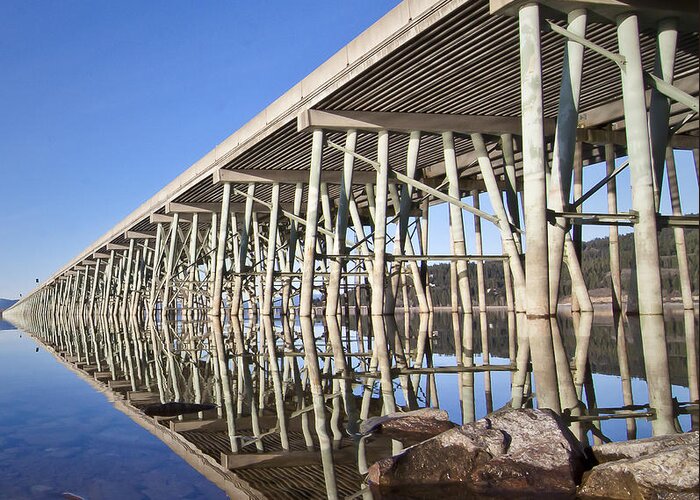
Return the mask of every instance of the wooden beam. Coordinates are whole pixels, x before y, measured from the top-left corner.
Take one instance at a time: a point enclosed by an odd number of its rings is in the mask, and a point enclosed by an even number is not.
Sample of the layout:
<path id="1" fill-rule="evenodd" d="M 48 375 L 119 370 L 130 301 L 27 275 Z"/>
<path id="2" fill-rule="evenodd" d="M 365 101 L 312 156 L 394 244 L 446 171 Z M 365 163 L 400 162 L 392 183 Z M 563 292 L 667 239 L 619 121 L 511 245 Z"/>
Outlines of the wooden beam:
<path id="1" fill-rule="evenodd" d="M 302 112 L 297 118 L 297 129 L 300 133 L 314 129 L 339 130 L 345 131 L 351 129 L 372 132 L 384 130 L 407 133 L 414 131 L 419 131 L 430 133 L 454 132 L 460 134 L 480 133 L 491 135 L 500 135 L 505 133 L 521 135 L 522 126 L 520 117 L 421 113 L 376 112 L 354 111 L 326 111 L 310 109 Z M 555 121 L 551 119 L 545 119 L 545 135 L 553 135 L 555 128 Z"/>

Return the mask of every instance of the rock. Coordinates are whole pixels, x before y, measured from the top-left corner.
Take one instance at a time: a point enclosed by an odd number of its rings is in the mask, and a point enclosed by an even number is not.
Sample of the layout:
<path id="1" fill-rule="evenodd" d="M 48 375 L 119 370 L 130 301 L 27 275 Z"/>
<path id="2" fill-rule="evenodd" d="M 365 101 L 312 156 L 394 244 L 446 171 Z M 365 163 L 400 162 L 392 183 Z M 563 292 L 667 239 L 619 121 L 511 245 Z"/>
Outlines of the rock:
<path id="1" fill-rule="evenodd" d="M 370 484 L 389 489 L 397 484 L 411 485 L 439 484 L 460 482 L 474 494 L 484 496 L 541 494 L 554 495 L 573 495 L 585 464 L 585 450 L 555 413 L 548 410 L 518 409 L 508 408 L 492 414 L 486 418 L 446 432 L 407 449 L 398 455 L 378 462 L 370 467 L 368 478 Z"/>
<path id="2" fill-rule="evenodd" d="M 649 438 L 630 441 L 614 442 L 592 447 L 591 452 L 595 460 L 599 464 L 622 459 L 632 459 L 655 453 L 662 450 L 681 445 L 693 445 L 697 447 L 700 444 L 698 431 L 688 433 L 658 436 Z"/>
<path id="3" fill-rule="evenodd" d="M 494 413 L 486 417 L 492 428 L 500 430 L 508 436 L 509 444 L 507 453 L 490 461 L 474 471 L 471 478 L 476 488 L 484 492 L 509 491 L 526 491 L 553 494 L 573 494 L 585 469 L 586 459 L 584 448 L 558 416 L 550 410 L 523 409 L 519 410 L 505 409 Z"/>
<path id="4" fill-rule="evenodd" d="M 398 412 L 383 416 L 369 418 L 360 424 L 360 431 L 362 435 L 377 434 L 401 441 L 405 444 L 414 444 L 430 438 L 457 426 L 449 421 L 449 417 L 446 411 L 428 408 L 405 412 Z"/>
<path id="5" fill-rule="evenodd" d="M 676 446 L 634 458 L 623 459 L 598 465 L 585 475 L 583 484 L 579 491 L 579 497 L 587 499 L 603 498 L 616 499 L 699 499 L 699 480 L 700 454 L 696 443 Z"/>
<path id="6" fill-rule="evenodd" d="M 381 486 L 390 486 L 394 484 L 410 484 L 452 482 L 463 482 L 467 480 L 474 468 L 506 452 L 506 437 L 502 432 L 487 428 L 486 422 L 481 421 L 470 427 L 454 428 L 414 446 L 407 448 L 398 455 L 378 461 L 370 467 L 367 478 L 370 483 Z"/>

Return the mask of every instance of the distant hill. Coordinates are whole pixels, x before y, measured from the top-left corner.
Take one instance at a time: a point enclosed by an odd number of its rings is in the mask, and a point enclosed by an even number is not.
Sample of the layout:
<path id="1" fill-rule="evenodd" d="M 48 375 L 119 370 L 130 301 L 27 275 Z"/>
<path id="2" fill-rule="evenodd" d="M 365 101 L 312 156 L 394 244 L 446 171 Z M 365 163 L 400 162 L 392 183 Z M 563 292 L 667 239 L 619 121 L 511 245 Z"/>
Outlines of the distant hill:
<path id="1" fill-rule="evenodd" d="M 10 307 L 15 304 L 18 300 L 16 299 L 10 299 L 0 298 L 0 311 L 4 310 Z"/>
<path id="2" fill-rule="evenodd" d="M 608 238 L 599 238 L 582 243 L 583 271 L 587 287 L 592 294 L 594 290 L 606 291 L 610 289 L 610 282 Z M 672 228 L 664 228 L 659 235 L 659 247 L 661 266 L 662 290 L 665 298 L 680 296 L 680 289 L 675 252 L 675 241 Z M 487 291 L 487 302 L 493 305 L 505 303 L 505 292 L 503 288 L 503 266 L 501 262 L 489 261 L 484 263 L 485 284 Z M 436 306 L 450 306 L 450 277 L 449 264 L 436 264 L 429 267 L 429 272 L 431 276 L 433 301 Z M 698 230 L 688 229 L 685 233 L 693 295 L 698 293 L 700 243 Z M 634 242 L 632 234 L 620 235 L 620 247 L 623 289 L 629 286 L 630 268 L 632 263 Z M 567 268 L 563 265 L 560 292 L 560 296 L 565 297 L 571 294 L 571 282 Z M 473 301 L 477 301 L 476 272 L 476 264 L 470 263 L 468 267 L 470 285 Z M 417 303 L 413 289 L 409 288 L 411 305 Z M 401 302 L 400 296 L 397 303 Z"/>

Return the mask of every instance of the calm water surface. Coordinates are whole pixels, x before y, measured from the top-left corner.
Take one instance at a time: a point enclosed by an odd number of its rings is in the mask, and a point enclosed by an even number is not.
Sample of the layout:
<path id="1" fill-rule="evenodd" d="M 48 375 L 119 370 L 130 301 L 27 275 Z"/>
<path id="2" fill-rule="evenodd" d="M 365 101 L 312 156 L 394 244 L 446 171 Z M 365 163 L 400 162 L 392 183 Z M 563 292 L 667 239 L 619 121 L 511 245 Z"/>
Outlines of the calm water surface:
<path id="1" fill-rule="evenodd" d="M 68 491 L 89 499 L 128 498 L 225 498 L 224 494 L 157 439 L 112 406 L 106 398 L 57 361 L 31 338 L 16 329 L 0 331 L 0 489 L 0 498 L 62 498 L 62 493 Z M 596 315 L 592 326 L 589 356 L 598 408 L 623 406 L 615 336 L 610 315 Z M 682 316 L 669 314 L 666 319 L 673 396 L 682 402 L 689 401 Z M 455 366 L 455 337 L 462 331 L 461 316 L 457 319 L 448 313 L 435 314 L 429 326 L 433 366 Z M 509 364 L 507 316 L 502 312 L 488 311 L 489 364 Z M 462 407 L 457 374 L 437 374 L 434 378 L 440 407 L 446 410 L 454 422 L 462 423 Z M 641 349 L 641 338 L 628 333 L 627 343 L 634 404 L 646 404 L 648 400 Z M 419 324 L 418 317 L 399 315 L 388 327 L 387 338 L 402 342 L 409 357 L 414 350 Z M 492 408 L 499 409 L 510 401 L 510 371 L 491 372 Z M 487 413 L 484 372 L 474 374 L 474 412 L 479 419 Z M 602 421 L 601 432 L 613 441 L 627 439 L 625 420 Z M 570 318 L 562 317 L 560 321 L 564 343 L 569 357 L 574 353 L 576 343 Z M 361 342 L 355 317 L 343 329 L 343 337 L 357 350 Z M 474 364 L 483 363 L 478 318 L 474 315 Z M 317 319 L 315 329 L 318 351 L 327 351 L 324 323 Z M 421 376 L 417 392 L 419 406 L 427 406 L 427 377 Z M 637 438 L 651 436 L 651 423 L 640 417 L 637 421 Z M 190 371 L 191 358 L 177 356 L 174 362 L 183 363 L 174 375 L 181 378 Z M 247 324 L 245 337 L 255 343 L 259 338 L 256 325 Z M 213 401 L 212 383 L 205 383 L 204 401 Z M 690 418 L 685 414 L 678 420 L 685 431 L 690 427 Z M 397 404 L 405 404 L 401 390 L 396 392 Z M 371 328 L 362 317 L 365 339 Z M 359 397 L 363 386 L 357 383 L 353 389 Z M 175 351 L 184 347 L 185 341 L 177 340 Z M 362 371 L 361 363 L 353 358 L 353 367 Z M 202 354 L 201 362 L 209 359 L 209 354 Z M 182 379 L 182 387 L 188 387 L 190 383 Z M 296 339 L 297 348 L 301 350 L 301 340 Z M 375 383 L 374 391 L 377 398 L 379 387 Z"/>
<path id="2" fill-rule="evenodd" d="M 597 408 L 624 407 L 617 353 L 616 336 L 611 314 L 604 312 L 596 312 L 592 323 L 589 356 Z M 688 389 L 683 317 L 682 312 L 667 310 L 665 314 L 666 331 L 673 396 L 680 402 L 688 402 L 690 398 Z M 432 335 L 432 350 L 434 366 L 455 366 L 455 337 L 452 313 L 436 313 L 431 327 Z M 633 398 L 635 406 L 648 404 L 648 391 L 644 371 L 641 337 L 625 325 Z M 487 314 L 490 358 L 490 365 L 509 364 L 508 353 L 508 330 L 506 313 L 498 310 L 489 310 Z M 435 377 L 440 407 L 448 412 L 451 420 L 457 423 L 462 423 L 462 411 L 455 374 L 437 374 Z M 498 409 L 509 403 L 511 397 L 510 388 L 510 372 L 504 371 L 490 372 L 493 408 Z M 487 414 L 486 396 L 484 388 L 485 373 L 479 372 L 474 374 L 475 415 L 478 420 Z M 601 430 L 606 437 L 614 441 L 628 440 L 625 419 L 601 421 Z M 576 344 L 571 316 L 560 315 L 559 321 L 565 346 L 569 356 L 573 356 Z M 476 365 L 482 364 L 483 360 L 481 345 L 478 314 L 473 314 L 474 360 Z M 418 330 L 418 315 L 411 315 L 407 323 L 399 314 L 395 325 L 402 338 L 407 327 L 412 333 Z M 651 437 L 651 422 L 644 418 L 636 418 L 637 438 Z M 681 427 L 685 432 L 691 429 L 690 415 L 680 415 L 678 419 Z M 419 397 L 427 392 L 426 382 L 423 376 L 419 393 Z M 397 392 L 397 404 L 406 404 L 401 393 Z M 459 318 L 460 332 L 463 326 L 461 313 Z M 695 329 L 698 330 L 698 314 L 695 318 Z"/>
<path id="3" fill-rule="evenodd" d="M 0 330 L 0 499 L 61 499 L 63 492 L 70 492 L 88 499 L 212 499 L 227 498 L 223 492 L 192 468 L 158 439 L 116 409 L 104 396 L 63 366 L 48 352 L 41 347 L 36 353 L 37 343 L 22 332 L 14 330 Z"/>

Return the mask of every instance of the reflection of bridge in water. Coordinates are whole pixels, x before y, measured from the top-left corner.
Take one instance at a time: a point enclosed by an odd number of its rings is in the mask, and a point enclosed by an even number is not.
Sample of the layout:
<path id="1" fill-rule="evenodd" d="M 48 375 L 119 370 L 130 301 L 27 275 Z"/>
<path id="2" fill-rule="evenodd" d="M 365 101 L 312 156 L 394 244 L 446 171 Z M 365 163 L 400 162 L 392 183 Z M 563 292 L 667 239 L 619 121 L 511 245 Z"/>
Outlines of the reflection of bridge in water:
<path id="1" fill-rule="evenodd" d="M 227 346 L 232 356 L 228 363 L 228 390 L 223 387 L 212 326 L 204 322 L 167 323 L 144 329 L 132 320 L 110 318 L 93 321 L 49 319 L 21 325 L 86 376 L 125 398 L 117 406 L 152 432 L 228 493 L 275 498 L 322 498 L 329 483 L 343 498 L 361 489 L 366 465 L 397 450 L 389 440 L 375 437 L 359 446 L 353 420 L 379 415 L 382 409 L 381 393 L 376 391 L 376 380 L 381 377 L 372 358 L 372 340 L 370 318 L 352 316 L 341 332 L 342 345 L 348 361 L 345 375 L 335 373 L 330 341 L 331 325 L 325 317 L 313 327 L 320 368 L 316 375 L 306 368 L 302 358 L 303 344 L 299 338 L 303 322 L 280 319 L 272 327 L 281 336 L 287 327 L 297 341 L 270 351 L 258 317 L 242 321 L 235 317 L 227 326 L 234 345 Z M 444 358 L 455 358 L 456 342 L 464 328 L 463 314 L 439 313 L 432 315 L 400 315 L 387 321 L 387 331 L 396 333 L 390 344 L 398 360 L 392 374 L 398 381 L 393 396 L 405 401 L 405 409 L 444 405 L 457 398 L 463 420 L 480 418 L 494 406 L 487 392 L 486 409 L 475 403 L 475 374 L 478 369 L 485 378 L 492 373 L 483 363 L 470 368 L 468 363 L 445 367 Z M 620 374 L 613 324 L 606 320 L 592 328 L 589 355 L 591 373 Z M 492 359 L 507 363 L 492 368 L 512 371 L 510 339 L 507 314 L 502 311 L 489 311 L 487 315 L 489 351 Z M 139 412 L 165 401 L 216 404 L 216 409 L 178 416 L 150 419 Z M 631 377 L 643 375 L 642 355 L 637 341 L 631 341 L 628 350 Z M 676 361 L 670 344 L 671 373 L 682 385 L 687 378 L 686 365 Z M 571 322 L 561 317 L 565 347 L 575 351 L 575 335 Z M 683 322 L 670 317 L 669 331 L 682 333 Z M 473 347 L 474 359 L 482 358 L 481 338 L 476 338 Z M 451 376 L 451 388 L 436 382 L 436 376 Z M 313 399 L 314 382 L 323 398 Z M 635 412 L 639 418 L 648 414 L 644 407 Z M 323 426 L 313 421 L 323 414 Z M 589 402 L 587 411 L 597 411 Z M 591 384 L 585 390 L 596 390 Z"/>
<path id="2" fill-rule="evenodd" d="M 592 372 L 602 374 L 620 376 L 620 370 L 617 349 L 617 341 L 612 315 L 595 317 L 591 330 L 591 340 L 588 354 Z M 666 327 L 671 383 L 675 385 L 687 386 L 688 376 L 686 359 L 685 328 L 682 314 L 666 314 Z M 488 334 L 489 351 L 492 356 L 505 359 L 509 358 L 508 330 L 506 312 L 489 311 L 488 316 L 489 336 Z M 627 332 L 627 348 L 631 378 L 645 379 L 641 339 L 639 333 Z M 572 319 L 565 315 L 560 315 L 559 320 L 562 327 L 562 336 L 567 353 L 575 353 L 576 341 Z M 432 349 L 434 354 L 453 355 L 455 351 L 455 337 L 451 334 L 433 336 Z M 432 328 L 437 332 L 452 332 L 451 313 L 437 313 Z M 474 354 L 481 354 L 481 339 L 478 335 L 474 340 Z M 413 316 L 411 323 L 412 331 L 418 331 L 418 320 Z M 404 329 L 402 321 L 399 322 L 400 331 Z"/>
<path id="3" fill-rule="evenodd" d="M 463 421 L 474 420 L 474 373 L 483 373 L 485 392 L 491 393 L 490 371 L 511 370 L 511 405 L 527 404 L 536 385 L 535 404 L 571 415 L 572 429 L 585 440 L 587 423 L 607 416 L 594 408 L 590 354 L 597 348 L 591 300 L 580 268 L 581 226 L 609 225 L 614 352 L 621 377 L 624 409 L 615 410 L 614 418 L 633 417 L 631 377 L 643 370 L 628 354 L 641 348 L 654 434 L 674 433 L 678 407 L 672 401 L 671 380 L 686 381 L 692 401 L 698 401 L 696 324 L 683 230 L 696 230 L 699 218 L 682 215 L 673 149 L 694 149 L 697 173 L 698 97 L 697 4 L 693 2 L 606 2 L 550 0 L 538 2 L 438 0 L 400 5 L 176 179 L 7 312 L 11 318 L 92 367 L 122 389 L 151 392 L 159 401 L 184 399 L 181 376 L 194 385 L 208 369 L 210 388 L 193 385 L 187 397 L 210 397 L 219 403 L 232 459 L 244 454 L 236 416 L 249 418 L 253 435 L 262 436 L 261 420 L 272 398 L 280 450 L 290 450 L 298 428 L 306 444 L 320 448 L 325 493 L 335 497 L 340 480 L 329 473 L 341 413 L 351 434 L 377 403 L 385 414 L 397 410 L 395 384 L 411 407 L 432 403 L 431 375 L 452 372 L 459 383 Z M 684 311 L 683 342 L 686 372 L 672 368 L 663 317 L 657 229 L 673 226 Z M 454 364 L 446 367 L 431 366 L 431 290 L 428 263 L 450 261 L 452 306 L 465 311 L 466 321 L 453 320 Z M 493 365 L 487 348 L 477 363 L 475 341 L 490 347 L 487 316 L 475 317 L 471 306 L 487 304 L 482 265 L 487 259 L 503 263 L 509 365 Z M 564 263 L 572 279 L 574 337 L 567 337 L 556 315 L 559 282 Z M 393 315 L 400 300 L 422 311 L 414 345 L 401 341 Z M 635 235 L 635 266 L 629 283 L 622 284 L 617 227 L 629 226 Z M 628 168 L 633 211 L 618 212 L 616 175 Z M 449 235 L 431 231 L 430 207 L 441 202 L 449 205 Z M 348 340 L 343 318 L 350 317 L 351 301 L 372 320 Z M 607 175 L 584 194 L 583 167 L 604 161 Z M 502 243 L 498 256 L 483 253 L 482 223 L 494 228 Z M 314 302 L 325 304 L 326 327 L 319 343 L 311 318 Z M 589 196 L 606 188 L 607 213 L 586 213 Z M 434 255 L 428 247 L 437 238 L 450 238 L 450 254 Z M 428 399 L 420 403 L 414 395 L 422 376 L 426 374 Z M 474 261 L 477 270 L 476 297 L 471 292 L 467 264 Z M 359 401 L 352 394 L 356 376 L 369 385 Z M 671 213 L 658 213 L 665 192 L 671 195 Z M 465 235 L 464 211 L 474 218 L 474 234 Z M 255 326 L 235 321 L 246 311 Z M 621 310 L 623 291 L 630 295 L 625 315 Z M 369 397 L 375 381 L 380 389 L 377 401 Z M 187 320 L 177 330 L 170 326 L 175 318 Z"/>

